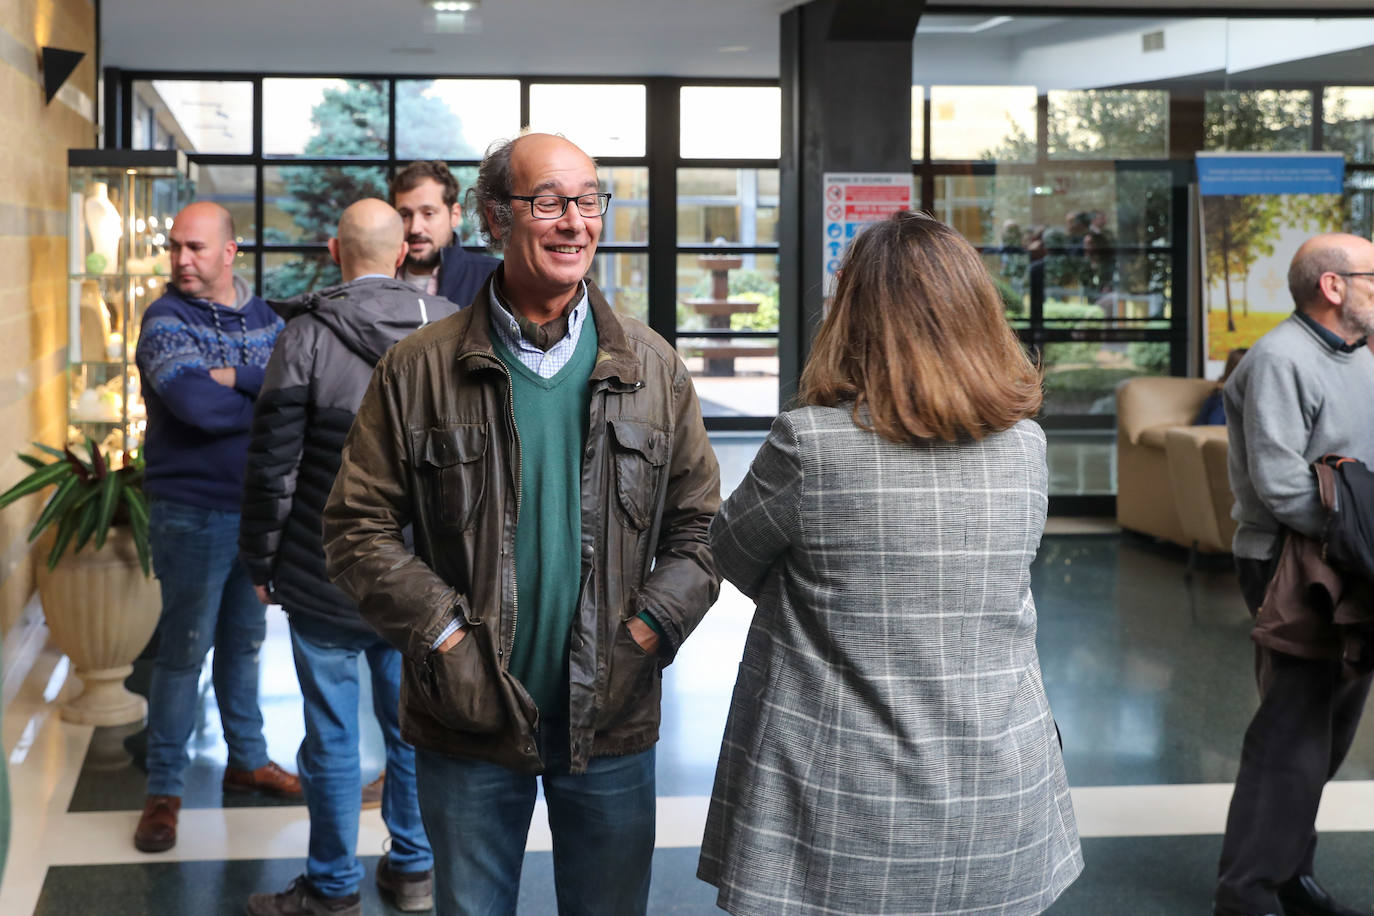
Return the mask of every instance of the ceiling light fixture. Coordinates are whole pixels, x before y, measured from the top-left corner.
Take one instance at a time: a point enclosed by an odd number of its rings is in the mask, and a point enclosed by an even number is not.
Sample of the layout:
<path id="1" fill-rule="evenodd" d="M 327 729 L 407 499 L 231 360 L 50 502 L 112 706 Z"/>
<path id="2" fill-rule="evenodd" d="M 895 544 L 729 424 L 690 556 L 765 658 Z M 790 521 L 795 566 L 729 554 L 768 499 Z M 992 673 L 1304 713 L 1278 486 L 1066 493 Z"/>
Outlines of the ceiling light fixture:
<path id="1" fill-rule="evenodd" d="M 426 4 L 436 12 L 445 13 L 463 13 L 470 12 L 478 6 L 479 0 L 425 0 Z"/>

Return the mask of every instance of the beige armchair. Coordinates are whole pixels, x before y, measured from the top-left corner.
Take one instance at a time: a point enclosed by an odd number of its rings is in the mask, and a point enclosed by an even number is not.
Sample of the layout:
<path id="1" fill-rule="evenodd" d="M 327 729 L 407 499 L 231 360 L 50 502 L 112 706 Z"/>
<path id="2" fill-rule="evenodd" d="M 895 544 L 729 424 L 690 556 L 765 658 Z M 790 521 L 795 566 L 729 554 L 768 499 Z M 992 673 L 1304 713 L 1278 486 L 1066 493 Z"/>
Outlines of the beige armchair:
<path id="1" fill-rule="evenodd" d="M 1117 522 L 1121 527 L 1208 552 L 1230 552 L 1230 493 L 1226 472 L 1225 427 L 1194 427 L 1190 426 L 1205 398 L 1215 389 L 1215 382 L 1202 379 L 1163 377 L 1141 377 L 1126 380 L 1117 387 Z M 1172 460 L 1167 446 L 1170 430 L 1179 432 Z"/>
<path id="2" fill-rule="evenodd" d="M 1226 426 L 1189 426 L 1166 430 L 1166 454 L 1174 496 L 1174 503 L 1182 530 L 1191 547 L 1205 553 L 1230 553 L 1236 523 L 1231 517 L 1233 498 L 1230 490 L 1227 463 L 1229 447 Z"/>

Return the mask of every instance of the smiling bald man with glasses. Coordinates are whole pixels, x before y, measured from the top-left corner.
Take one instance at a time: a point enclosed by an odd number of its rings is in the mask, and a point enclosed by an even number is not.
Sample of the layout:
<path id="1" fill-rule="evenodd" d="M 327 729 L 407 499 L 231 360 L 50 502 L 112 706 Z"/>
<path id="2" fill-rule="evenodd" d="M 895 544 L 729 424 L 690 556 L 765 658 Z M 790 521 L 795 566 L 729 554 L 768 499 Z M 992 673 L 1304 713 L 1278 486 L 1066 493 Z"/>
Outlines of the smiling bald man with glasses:
<path id="1" fill-rule="evenodd" d="M 533 133 L 491 149 L 480 168 L 475 191 L 485 236 L 506 258 L 469 308 L 406 339 L 379 364 L 344 450 L 343 465 L 325 512 L 324 535 L 330 573 L 367 620 L 404 655 L 403 733 L 415 745 L 420 804 L 435 857 L 435 904 L 439 914 L 513 914 L 539 777 L 547 800 L 559 911 L 563 914 L 645 914 L 655 833 L 655 744 L 658 738 L 662 671 L 717 597 L 719 579 L 706 545 L 706 532 L 719 503 L 719 472 L 688 371 L 673 348 L 642 323 L 615 313 L 589 277 L 611 195 L 600 189 L 595 163 L 569 140 Z M 413 548 L 402 532 L 413 524 Z"/>
<path id="2" fill-rule="evenodd" d="M 1311 463 L 1330 453 L 1374 462 L 1374 360 L 1366 343 L 1374 327 L 1374 244 L 1354 235 L 1326 234 L 1307 240 L 1294 256 L 1287 279 L 1297 310 L 1252 346 L 1223 388 L 1229 440 L 1229 471 L 1238 527 L 1232 545 L 1242 592 L 1252 615 L 1258 612 L 1276 570 L 1283 538 L 1289 530 L 1320 542 L 1325 516 Z M 1349 750 L 1369 692 L 1371 675 L 1354 673 L 1340 658 L 1303 658 L 1260 647 L 1256 663 L 1262 702 L 1246 732 L 1222 850 L 1214 907 L 1215 916 L 1361 916 L 1361 912 L 1334 901 L 1314 878 L 1315 820 L 1322 792 Z"/>

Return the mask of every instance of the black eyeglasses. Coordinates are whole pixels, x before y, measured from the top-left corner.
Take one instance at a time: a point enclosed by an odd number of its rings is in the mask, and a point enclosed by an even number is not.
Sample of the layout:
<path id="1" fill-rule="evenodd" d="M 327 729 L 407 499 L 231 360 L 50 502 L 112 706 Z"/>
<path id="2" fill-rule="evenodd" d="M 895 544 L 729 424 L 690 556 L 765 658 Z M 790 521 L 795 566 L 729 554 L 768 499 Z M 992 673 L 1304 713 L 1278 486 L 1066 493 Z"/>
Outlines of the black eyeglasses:
<path id="1" fill-rule="evenodd" d="M 1374 271 L 1367 272 L 1334 272 L 1344 277 L 1374 277 Z"/>
<path id="2" fill-rule="evenodd" d="M 530 196 L 510 195 L 509 200 L 521 200 L 529 203 L 532 216 L 537 219 L 557 219 L 563 216 L 570 202 L 575 202 L 579 214 L 585 218 L 594 218 L 603 216 L 607 211 L 612 194 L 608 192 L 603 192 L 572 196 L 545 194 Z"/>

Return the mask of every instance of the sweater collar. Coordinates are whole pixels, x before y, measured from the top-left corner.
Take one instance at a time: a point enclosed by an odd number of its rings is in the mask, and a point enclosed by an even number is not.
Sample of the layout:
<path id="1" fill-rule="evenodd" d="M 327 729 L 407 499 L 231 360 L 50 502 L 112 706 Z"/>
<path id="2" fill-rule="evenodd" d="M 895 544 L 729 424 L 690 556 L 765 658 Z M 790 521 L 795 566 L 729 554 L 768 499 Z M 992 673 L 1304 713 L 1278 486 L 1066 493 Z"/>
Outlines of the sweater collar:
<path id="1" fill-rule="evenodd" d="M 1368 339 L 1363 337 L 1352 343 L 1346 343 L 1343 338 L 1333 332 L 1299 309 L 1293 314 L 1319 337 L 1333 351 L 1343 353 L 1351 353 L 1366 345 Z"/>

